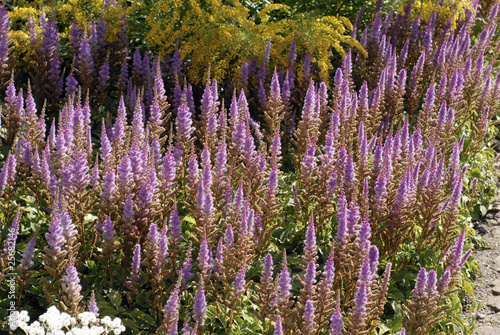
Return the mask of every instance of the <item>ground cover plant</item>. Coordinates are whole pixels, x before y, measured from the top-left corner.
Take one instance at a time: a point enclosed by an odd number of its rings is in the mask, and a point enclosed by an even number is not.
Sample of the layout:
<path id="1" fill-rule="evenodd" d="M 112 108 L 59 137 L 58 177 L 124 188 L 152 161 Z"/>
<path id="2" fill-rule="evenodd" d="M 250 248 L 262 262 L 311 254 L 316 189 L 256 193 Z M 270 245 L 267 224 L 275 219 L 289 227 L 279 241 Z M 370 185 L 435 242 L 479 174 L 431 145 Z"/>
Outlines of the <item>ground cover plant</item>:
<path id="1" fill-rule="evenodd" d="M 209 73 L 218 63 L 206 64 L 205 85 L 189 85 L 188 60 L 181 61 L 182 47 L 167 61 L 149 52 L 129 51 L 123 25 L 116 46 L 105 41 L 105 21 L 91 22 L 89 32 L 74 26 L 71 71 L 63 72 L 56 16 L 50 15 L 31 26 L 30 49 L 37 62 L 30 79 L 15 77 L 7 8 L 0 10 L 0 58 L 6 88 L 1 111 L 2 164 L 0 186 L 3 251 L 0 264 L 2 318 L 6 320 L 9 305 L 29 312 L 32 320 L 63 312 L 66 326 L 83 313 L 86 327 L 117 316 L 129 334 L 422 334 L 467 332 L 473 326 L 461 313 L 460 294 L 472 292 L 466 273 L 475 271 L 467 241 L 473 233 L 464 218 L 478 193 L 489 186 L 466 168 L 477 160 L 491 136 L 500 97 L 500 78 L 495 66 L 500 49 L 496 36 L 497 2 L 482 19 L 478 2 L 467 3 L 460 16 L 432 11 L 423 22 L 412 0 L 402 10 L 383 14 L 379 3 L 366 28 L 361 14 L 349 34 L 359 47 L 342 44 L 344 57 L 334 48 L 331 52 L 332 81 L 321 81 L 320 66 L 308 53 L 297 51 L 297 37 L 291 38 L 285 64 L 272 68 L 269 62 L 273 40 L 262 42 L 263 61 L 244 60 L 237 77 L 221 86 Z M 26 313 L 13 314 L 12 328 L 27 328 Z M 463 202 L 462 187 L 469 191 Z"/>

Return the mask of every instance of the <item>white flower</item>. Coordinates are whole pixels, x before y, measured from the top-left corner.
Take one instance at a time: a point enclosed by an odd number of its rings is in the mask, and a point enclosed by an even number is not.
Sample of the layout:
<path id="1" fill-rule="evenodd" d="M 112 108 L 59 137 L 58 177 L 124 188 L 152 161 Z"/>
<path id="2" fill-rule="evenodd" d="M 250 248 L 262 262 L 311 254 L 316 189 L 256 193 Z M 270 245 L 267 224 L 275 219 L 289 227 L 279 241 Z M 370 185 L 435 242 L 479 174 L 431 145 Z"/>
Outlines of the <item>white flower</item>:
<path id="1" fill-rule="evenodd" d="M 47 311 L 47 312 L 40 316 L 39 319 L 48 329 L 48 334 L 52 335 L 56 332 L 60 330 L 64 327 L 70 326 L 71 316 L 66 313 L 61 313 L 55 306 L 51 306 Z"/>
<path id="2" fill-rule="evenodd" d="M 93 323 L 97 321 L 95 314 L 91 312 L 84 312 L 78 315 L 78 319 L 81 321 L 82 325 L 87 326 L 91 323 Z"/>
<path id="3" fill-rule="evenodd" d="M 10 329 L 14 331 L 18 328 L 22 328 L 26 326 L 30 319 L 27 311 L 23 311 L 19 312 L 20 311 L 15 311 L 11 313 L 10 313 L 8 317 L 8 320 Z"/>
<path id="4" fill-rule="evenodd" d="M 20 327 L 28 335 L 102 335 L 107 334 L 112 331 L 114 335 L 118 335 L 127 329 L 122 325 L 120 317 L 112 320 L 109 316 L 105 316 L 101 321 L 101 326 L 94 325 L 89 328 L 89 324 L 97 322 L 96 316 L 91 312 L 86 312 L 79 314 L 77 318 L 72 317 L 66 313 L 61 313 L 54 305 L 38 318 L 41 322 L 37 321 L 28 326 L 29 317 L 27 311 L 16 312 L 9 315 L 9 325 L 12 331 Z M 67 332 L 61 328 L 67 328 Z M 80 325 L 78 322 L 80 319 Z"/>
<path id="5" fill-rule="evenodd" d="M 29 335 L 45 335 L 45 330 L 38 321 L 34 321 L 30 326 L 26 326 L 23 330 Z"/>
<path id="6" fill-rule="evenodd" d="M 105 316 L 105 317 L 101 319 L 101 323 L 104 325 L 109 327 L 110 321 L 111 323 L 111 318 L 109 316 Z"/>
<path id="7" fill-rule="evenodd" d="M 100 326 L 93 326 L 91 329 L 95 332 L 92 334 L 96 335 L 99 335 L 105 333 L 105 328 L 104 328 Z"/>

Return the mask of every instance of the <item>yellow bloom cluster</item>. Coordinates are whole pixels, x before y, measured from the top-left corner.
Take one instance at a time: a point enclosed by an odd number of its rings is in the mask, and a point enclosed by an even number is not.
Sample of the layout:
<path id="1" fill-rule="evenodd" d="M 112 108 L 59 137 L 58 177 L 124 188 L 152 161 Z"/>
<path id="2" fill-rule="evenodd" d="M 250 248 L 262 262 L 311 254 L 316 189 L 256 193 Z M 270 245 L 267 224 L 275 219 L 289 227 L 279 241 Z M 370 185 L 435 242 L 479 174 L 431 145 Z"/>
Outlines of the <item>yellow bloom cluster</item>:
<path id="1" fill-rule="evenodd" d="M 254 57 L 262 58 L 267 39 L 272 41 L 271 56 L 271 63 L 282 67 L 287 65 L 289 48 L 295 34 L 297 34 L 297 53 L 309 52 L 312 61 L 319 64 L 321 78 L 327 78 L 331 64 L 328 60 L 328 51 L 329 47 L 343 56 L 342 44 L 348 44 L 361 50 L 361 45 L 347 34 L 347 30 L 353 28 L 347 19 L 328 16 L 321 17 L 310 13 L 297 13 L 286 5 L 272 4 L 265 7 L 259 12 L 257 20 L 250 18 L 249 11 L 237 0 L 228 1 L 214 0 L 162 0 L 153 2 L 139 1 L 130 7 L 129 11 L 141 10 L 145 6 L 151 6 L 146 20 L 150 29 L 147 39 L 148 45 L 162 53 L 169 53 L 178 45 L 182 60 L 190 60 L 191 66 L 187 76 L 190 82 L 199 83 L 206 79 L 207 67 L 211 63 L 211 76 L 219 80 L 226 78 L 238 77 L 243 62 Z"/>
<path id="2" fill-rule="evenodd" d="M 439 18 L 437 24 L 444 24 L 451 19 L 452 27 L 454 30 L 456 27 L 456 22 L 459 20 L 464 19 L 466 9 L 473 11 L 471 0 L 440 0 L 442 1 L 434 0 L 416 0 L 413 4 L 412 16 L 421 15 L 421 18 L 425 23 L 435 9 Z M 402 5 L 401 9 L 402 11 L 407 2 L 405 0 Z"/>

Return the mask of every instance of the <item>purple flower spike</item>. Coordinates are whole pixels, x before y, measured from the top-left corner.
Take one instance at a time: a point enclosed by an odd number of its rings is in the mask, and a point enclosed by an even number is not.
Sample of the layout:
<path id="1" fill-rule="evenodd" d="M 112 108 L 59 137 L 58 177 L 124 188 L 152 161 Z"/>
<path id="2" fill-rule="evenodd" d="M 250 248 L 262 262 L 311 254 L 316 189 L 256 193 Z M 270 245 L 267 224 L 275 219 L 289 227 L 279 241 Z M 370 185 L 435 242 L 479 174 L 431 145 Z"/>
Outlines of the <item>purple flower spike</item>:
<path id="1" fill-rule="evenodd" d="M 23 253 L 21 261 L 19 268 L 20 268 L 21 272 L 29 270 L 34 264 L 33 260 L 36 242 L 37 237 L 35 234 L 30 240 L 27 245 L 25 250 Z"/>
<path id="2" fill-rule="evenodd" d="M 368 257 L 370 266 L 370 270 L 372 273 L 376 273 L 378 267 L 379 261 L 379 251 L 377 247 L 378 246 L 372 245 L 369 250 Z"/>
<path id="3" fill-rule="evenodd" d="M 192 335 L 189 322 L 188 321 L 188 317 L 186 317 L 186 319 L 184 321 L 182 331 L 182 335 Z"/>
<path id="4" fill-rule="evenodd" d="M 343 335 L 343 332 L 344 328 L 342 323 L 343 321 L 340 306 L 337 305 L 334 312 L 330 318 L 330 322 L 329 335 Z"/>
<path id="5" fill-rule="evenodd" d="M 277 163 L 273 163 L 271 169 L 269 173 L 268 182 L 268 187 L 266 191 L 266 195 L 270 198 L 274 197 L 275 196 L 277 192 L 278 180 L 278 168 L 276 164 Z"/>
<path id="6" fill-rule="evenodd" d="M 206 234 L 204 234 L 200 246 L 199 254 L 198 259 L 198 266 L 204 275 L 208 274 L 211 267 L 212 259 L 211 261 L 209 247 L 207 243 Z"/>
<path id="7" fill-rule="evenodd" d="M 167 230 L 164 226 L 160 233 L 160 235 L 158 245 L 158 253 L 159 261 L 158 266 L 160 267 L 164 266 L 166 262 L 166 258 L 168 257 L 168 241 Z"/>
<path id="8" fill-rule="evenodd" d="M 228 224 L 225 231 L 224 242 L 225 246 L 229 248 L 233 246 L 234 240 L 234 235 L 233 231 L 232 226 L 231 224 Z"/>
<path id="9" fill-rule="evenodd" d="M 286 258 L 286 253 L 284 256 L 282 263 L 282 268 L 279 277 L 277 289 L 277 301 L 282 305 L 287 303 L 292 295 L 290 291 L 292 288 L 290 275 L 288 270 Z"/>
<path id="10" fill-rule="evenodd" d="M 307 263 L 312 260 L 315 260 L 317 252 L 316 237 L 315 233 L 314 216 L 313 212 L 311 210 L 311 214 L 309 223 L 305 238 L 304 255 Z"/>
<path id="11" fill-rule="evenodd" d="M 109 82 L 110 76 L 110 67 L 108 62 L 106 60 L 101 67 L 99 74 L 98 83 L 101 89 L 106 89 L 109 85 L 108 80 Z"/>
<path id="12" fill-rule="evenodd" d="M 62 247 L 66 242 L 66 240 L 63 234 L 63 228 L 61 224 L 60 220 L 56 212 L 53 212 L 51 220 L 49 223 L 48 232 L 45 236 L 46 236 L 47 241 L 50 248 L 45 248 L 45 252 L 51 253 L 52 254 L 56 254 L 60 252 Z"/>
<path id="13" fill-rule="evenodd" d="M 335 273 L 334 259 L 334 255 L 335 254 L 331 253 L 326 261 L 322 275 L 321 283 L 318 285 L 324 285 L 330 289 L 334 279 Z"/>
<path id="14" fill-rule="evenodd" d="M 172 238 L 174 243 L 179 243 L 181 239 L 181 235 L 180 235 L 182 230 L 181 225 L 181 221 L 178 213 L 177 206 L 177 201 L 174 201 L 174 207 L 171 213 L 170 218 L 169 233 Z"/>
<path id="15" fill-rule="evenodd" d="M 309 53 L 306 53 L 304 57 L 304 59 L 302 71 L 302 75 L 305 80 L 309 80 L 310 74 L 310 57 Z"/>
<path id="16" fill-rule="evenodd" d="M 312 301 L 308 299 L 306 302 L 304 310 L 303 319 L 303 327 L 302 334 L 315 334 L 316 327 L 316 323 L 314 321 L 315 316 L 314 305 Z"/>
<path id="17" fill-rule="evenodd" d="M 400 335 L 406 335 L 406 330 L 403 326 L 400 333 Z"/>
<path id="18" fill-rule="evenodd" d="M 115 241 L 114 235 L 115 235 L 114 231 L 114 227 L 110 217 L 108 215 L 105 219 L 103 227 L 103 237 L 106 244 L 110 246 L 113 246 Z"/>
<path id="19" fill-rule="evenodd" d="M 102 198 L 109 202 L 111 202 L 113 196 L 117 189 L 115 182 L 115 173 L 113 169 L 108 169 L 110 170 L 107 170 L 103 178 L 104 183 L 102 185 L 103 191 L 100 195 Z"/>
<path id="20" fill-rule="evenodd" d="M 315 283 L 316 285 L 316 264 L 314 260 L 311 260 L 308 264 L 306 268 L 304 276 L 303 291 L 303 297 L 308 299 L 313 298 L 316 288 Z"/>
<path id="21" fill-rule="evenodd" d="M 97 319 L 99 316 L 99 309 L 97 305 L 95 297 L 95 293 L 92 289 L 91 296 L 89 303 L 89 312 L 92 312 L 96 317 Z"/>
<path id="22" fill-rule="evenodd" d="M 362 221 L 359 232 L 357 236 L 357 240 L 358 246 L 360 250 L 367 251 L 370 245 L 371 227 L 370 222 L 368 217 L 367 217 Z"/>
<path id="23" fill-rule="evenodd" d="M 347 212 L 348 213 L 347 218 L 347 234 L 350 235 L 354 235 L 359 227 L 358 224 L 359 219 L 360 221 L 359 208 L 356 202 L 355 198 L 349 205 Z"/>
<path id="24" fill-rule="evenodd" d="M 87 164 L 87 154 L 79 150 L 75 150 L 69 163 L 61 173 L 63 177 L 63 186 L 69 190 L 75 190 L 82 191 L 86 189 L 90 182 L 90 177 L 88 174 L 89 168 Z"/>
<path id="25" fill-rule="evenodd" d="M 275 329 L 274 331 L 274 335 L 281 335 L 285 334 L 283 332 L 281 316 L 279 314 L 276 319 Z"/>
<path id="26" fill-rule="evenodd" d="M 141 257 L 141 246 L 140 244 L 136 244 L 135 247 L 132 262 L 132 272 L 131 272 L 134 277 L 138 275 L 140 267 Z"/>
<path id="27" fill-rule="evenodd" d="M 192 120 L 192 112 L 189 107 L 187 103 L 187 99 L 185 93 L 181 99 L 181 103 L 178 109 L 178 112 L 176 120 L 176 130 L 179 141 L 183 143 L 187 144 L 191 137 L 191 136 L 195 129 L 192 125 L 193 121 Z"/>
<path id="28" fill-rule="evenodd" d="M 73 263 L 72 263 L 67 266 L 66 271 L 66 275 L 64 275 L 62 279 L 63 279 L 62 287 L 65 292 L 71 297 L 79 296 L 82 288 L 80 284 L 80 279 L 79 279 L 77 270 Z"/>
<path id="29" fill-rule="evenodd" d="M 239 296 L 241 294 L 245 291 L 245 286 L 246 282 L 245 279 L 246 271 L 246 267 L 245 265 L 240 268 L 240 269 L 237 274 L 235 279 L 232 283 L 233 287 L 233 293 L 235 296 Z"/>
<path id="30" fill-rule="evenodd" d="M 158 228 L 156 224 L 157 223 L 152 223 L 149 228 L 148 235 L 148 239 L 151 244 L 152 245 L 156 248 L 158 244 L 158 238 L 159 240 L 158 232 Z"/>
<path id="31" fill-rule="evenodd" d="M 451 262 L 450 260 L 450 265 L 451 275 L 452 277 L 456 276 L 460 272 L 462 264 L 466 258 L 462 256 L 463 249 L 465 237 L 465 228 L 463 228 L 460 234 L 457 238 L 454 245 L 453 250 L 450 256 Z M 467 257 L 469 256 L 466 253 Z"/>
<path id="32" fill-rule="evenodd" d="M 275 68 L 273 74 L 271 85 L 270 96 L 277 100 L 281 100 L 281 94 L 277 71 L 275 66 Z"/>
<path id="33" fill-rule="evenodd" d="M 342 193 L 339 198 L 337 206 L 338 207 L 337 220 L 338 224 L 336 233 L 335 242 L 338 247 L 343 247 L 346 241 L 347 233 L 347 201 L 345 195 Z"/>
<path id="34" fill-rule="evenodd" d="M 10 179 L 9 169 L 10 167 L 10 162 L 13 158 L 15 161 L 14 155 L 9 154 L 9 155 L 0 173 L 0 194 L 2 194 L 6 187 Z"/>
<path id="35" fill-rule="evenodd" d="M 191 271 L 192 267 L 191 258 L 191 254 L 189 253 L 184 260 L 182 265 L 182 269 L 181 270 L 177 270 L 177 273 L 179 276 L 182 272 L 182 279 L 181 281 L 183 284 L 187 282 L 194 277 L 194 275 Z"/>
<path id="36" fill-rule="evenodd" d="M 202 281 L 198 284 L 198 288 L 193 304 L 193 319 L 200 324 L 203 324 L 206 318 L 206 312 L 207 306 L 204 287 L 202 286 L 204 285 Z"/>
<path id="37" fill-rule="evenodd" d="M 368 301 L 367 296 L 367 288 L 368 284 L 365 282 L 361 282 L 356 293 L 354 304 L 352 311 L 353 314 L 352 319 L 353 324 L 356 325 L 356 329 L 362 329 L 365 323 L 365 319 L 367 315 L 366 312 L 366 305 Z"/>
<path id="38" fill-rule="evenodd" d="M 170 295 L 164 308 L 164 325 L 165 323 L 171 328 L 166 330 L 168 334 L 177 334 L 177 329 L 178 325 L 177 324 L 179 316 L 179 289 L 177 286 Z"/>
<path id="39" fill-rule="evenodd" d="M 220 239 L 219 239 L 216 251 L 215 259 L 213 267 L 214 272 L 220 274 L 222 271 L 220 267 L 220 266 L 223 262 L 223 242 L 222 238 Z"/>
<path id="40" fill-rule="evenodd" d="M 130 155 L 125 155 L 120 162 L 117 169 L 118 173 L 118 179 L 117 177 L 118 187 L 122 193 L 125 193 L 128 188 L 132 185 L 133 185 L 133 173 L 131 163 L 129 156 Z"/>
<path id="41" fill-rule="evenodd" d="M 436 273 L 434 270 L 430 270 L 428 273 L 427 280 L 427 286 L 426 288 L 428 292 L 431 296 L 435 294 L 437 291 L 436 283 L 437 281 Z"/>
<path id="42" fill-rule="evenodd" d="M 426 268 L 422 267 L 419 272 L 417 276 L 417 279 L 415 287 L 413 291 L 412 292 L 415 298 L 417 298 L 421 299 L 426 297 L 427 295 L 426 291 L 427 281 L 427 273 Z"/>
<path id="43" fill-rule="evenodd" d="M 269 285 L 272 281 L 274 267 L 273 269 L 273 260 L 272 256 L 269 252 L 265 257 L 264 262 L 264 268 L 262 272 L 262 282 L 269 283 Z"/>
<path id="44" fill-rule="evenodd" d="M 440 295 L 446 294 L 446 292 L 448 288 L 450 280 L 450 269 L 451 268 L 447 267 L 444 272 L 442 276 L 437 285 L 437 291 L 438 291 Z"/>

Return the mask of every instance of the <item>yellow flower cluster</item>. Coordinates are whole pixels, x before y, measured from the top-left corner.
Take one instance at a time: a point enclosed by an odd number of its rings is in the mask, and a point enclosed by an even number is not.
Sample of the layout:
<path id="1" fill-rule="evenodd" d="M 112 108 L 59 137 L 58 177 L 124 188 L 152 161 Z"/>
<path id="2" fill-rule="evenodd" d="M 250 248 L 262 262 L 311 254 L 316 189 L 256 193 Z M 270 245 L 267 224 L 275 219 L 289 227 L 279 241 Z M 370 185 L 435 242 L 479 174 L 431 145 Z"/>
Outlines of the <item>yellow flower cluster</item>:
<path id="1" fill-rule="evenodd" d="M 319 64 L 321 77 L 326 79 L 331 65 L 328 59 L 328 51 L 329 47 L 343 56 L 342 44 L 348 44 L 361 50 L 361 45 L 347 34 L 347 30 L 353 28 L 347 19 L 328 16 L 321 17 L 311 13 L 297 13 L 286 5 L 272 4 L 265 7 L 259 12 L 257 20 L 250 18 L 249 11 L 237 0 L 230 1 L 212 0 L 162 0 L 153 2 L 137 1 L 128 11 L 136 11 L 148 6 L 149 13 L 146 20 L 150 30 L 147 36 L 147 41 L 150 46 L 161 53 L 169 53 L 178 45 L 182 60 L 190 60 L 191 66 L 187 76 L 190 82 L 199 83 L 206 79 L 207 67 L 211 63 L 211 76 L 219 80 L 238 76 L 243 62 L 254 57 L 262 58 L 267 39 L 272 41 L 271 59 L 272 65 L 286 66 L 288 62 L 288 50 L 295 34 L 297 34 L 297 53 L 309 52 L 312 61 Z"/>
<path id="2" fill-rule="evenodd" d="M 437 24 L 444 24 L 451 19 L 452 27 L 454 30 L 456 27 L 456 22 L 459 20 L 464 19 L 466 9 L 473 11 L 471 0 L 442 0 L 442 4 L 437 0 L 416 0 L 413 4 L 412 16 L 417 16 L 420 12 L 421 18 L 425 23 L 435 9 L 439 17 Z M 402 11 L 407 2 L 405 0 L 402 5 L 401 9 Z"/>

